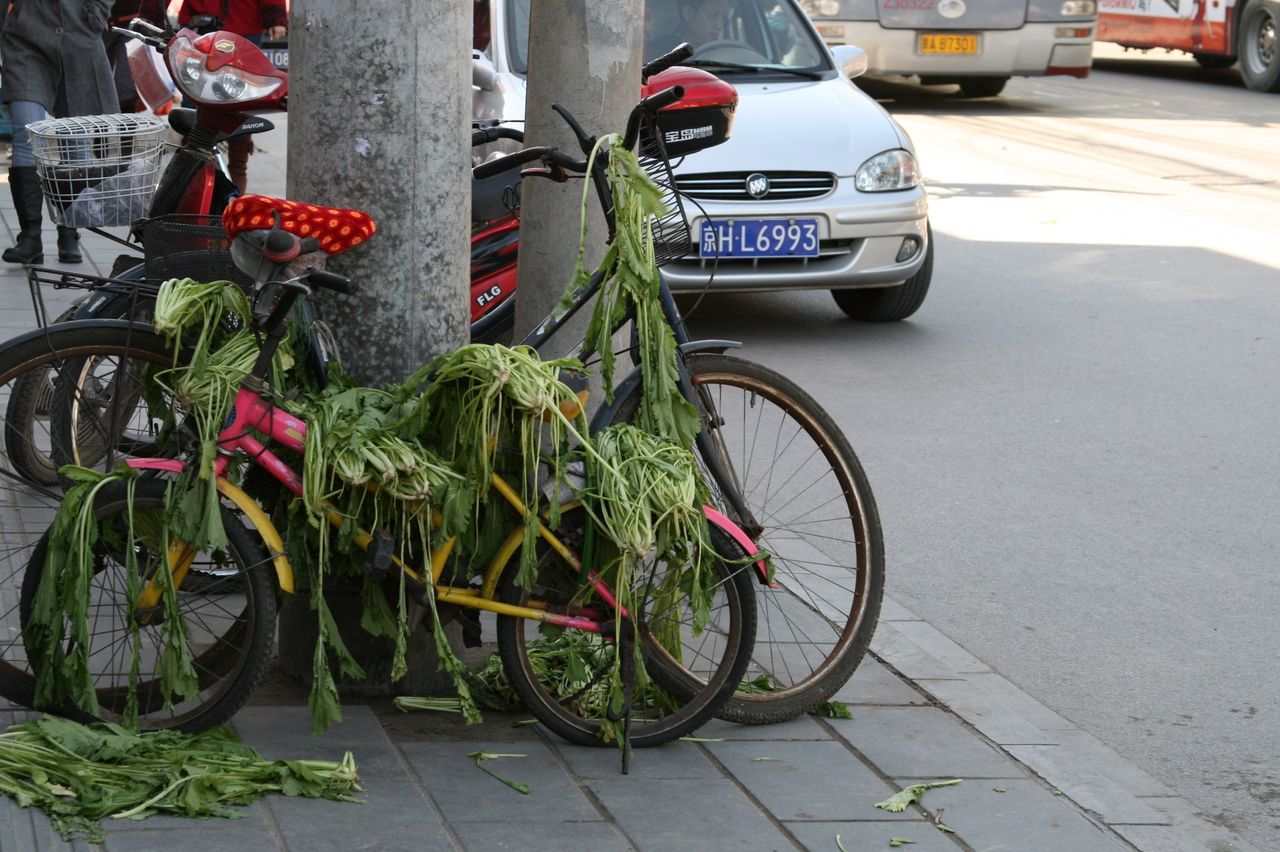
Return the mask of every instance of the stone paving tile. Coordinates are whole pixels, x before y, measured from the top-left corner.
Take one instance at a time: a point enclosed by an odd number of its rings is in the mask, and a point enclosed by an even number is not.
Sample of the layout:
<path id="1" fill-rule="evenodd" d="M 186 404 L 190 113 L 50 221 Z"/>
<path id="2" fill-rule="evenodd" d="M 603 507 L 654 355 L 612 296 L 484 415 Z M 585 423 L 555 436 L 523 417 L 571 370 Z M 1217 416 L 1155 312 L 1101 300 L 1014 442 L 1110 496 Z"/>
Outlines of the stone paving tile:
<path id="1" fill-rule="evenodd" d="M 911 843 L 900 847 L 905 852 L 957 852 L 960 846 L 926 820 L 913 821 L 877 822 L 870 821 L 848 822 L 788 822 L 784 823 L 805 849 L 826 852 L 839 851 L 834 841 L 838 837 L 846 852 L 861 852 L 891 848 L 888 841 L 892 838 L 901 838 Z"/>
<path id="2" fill-rule="evenodd" d="M 832 697 L 836 700 L 852 705 L 868 704 L 873 705 L 925 705 L 929 703 L 929 698 L 912 688 L 897 675 L 872 656 L 866 655 L 848 682 Z"/>
<path id="3" fill-rule="evenodd" d="M 936 628 L 924 621 L 892 622 L 887 629 L 915 645 L 931 657 L 939 661 L 954 674 L 963 674 L 990 671 L 989 667 L 960 646 Z M 906 671 L 899 666 L 899 671 Z"/>
<path id="4" fill-rule="evenodd" d="M 632 843 L 642 852 L 687 851 L 711 852 L 748 849 L 757 852 L 772 850 L 792 850 L 796 847 L 751 801 L 733 782 L 727 779 L 673 779 L 654 785 L 643 779 L 622 776 L 616 778 L 592 780 L 592 789 Z"/>
<path id="5" fill-rule="evenodd" d="M 548 748 L 537 739 L 521 743 L 497 743 L 481 741 L 432 742 L 402 743 L 401 750 L 449 824 L 490 821 L 499 813 L 504 820 L 515 822 L 591 822 L 603 819 Z M 508 787 L 478 767 L 467 754 L 475 751 L 526 754 L 525 758 L 487 761 L 484 766 L 501 777 L 530 785 L 532 789 L 528 796 Z"/>
<path id="6" fill-rule="evenodd" d="M 779 820 L 907 820 L 919 817 L 909 810 L 895 815 L 875 808 L 874 804 L 897 792 L 836 741 L 823 742 L 730 742 L 709 744 L 705 747 Z M 755 760 L 760 757 L 775 758 L 770 760 Z"/>
<path id="7" fill-rule="evenodd" d="M 53 831 L 49 822 L 42 812 L 31 808 L 21 808 L 11 799 L 0 796 L 0 852 L 27 852 L 37 849 L 53 852 L 69 852 L 73 849 L 86 849 L 92 847 L 81 842 L 73 844 L 64 841 Z"/>
<path id="8" fill-rule="evenodd" d="M 1142 824 L 1168 824 L 1170 820 L 1147 805 L 1122 784 L 1105 774 L 1105 765 L 1095 765 L 1066 746 L 1009 746 L 1008 751 L 1084 808 L 1094 812 L 1107 823 Z"/>
<path id="9" fill-rule="evenodd" d="M 1169 817 L 1172 824 L 1167 826 L 1143 826 L 1114 825 L 1113 830 L 1140 849 L 1164 852 L 1258 852 L 1257 848 L 1226 830 L 1205 821 L 1197 815 L 1186 801 L 1180 798 L 1155 797 L 1143 799 L 1144 803 L 1160 813 Z"/>
<path id="10" fill-rule="evenodd" d="M 675 741 L 662 746 L 633 751 L 629 769 L 629 777 L 651 779 L 694 778 L 719 778 L 723 775 L 694 742 Z M 579 746 L 555 740 L 554 747 L 575 774 L 582 778 L 611 778 L 620 775 L 621 759 L 617 749 Z"/>
<path id="11" fill-rule="evenodd" d="M 386 778 L 403 779 L 408 777 L 405 768 L 394 747 L 371 710 L 363 705 L 347 705 L 342 708 L 344 721 L 333 725 L 322 735 L 311 734 L 311 713 L 305 705 L 287 706 L 251 706 L 243 707 L 233 718 L 231 724 L 243 740 L 269 759 L 313 759 L 340 761 L 347 750 L 353 753 L 359 775 L 364 779 Z"/>
<path id="12" fill-rule="evenodd" d="M 903 621 L 917 621 L 921 620 L 920 618 L 903 606 L 892 599 L 886 596 L 882 601 L 881 609 L 878 622 Z"/>
<path id="13" fill-rule="evenodd" d="M 1058 744 L 1057 733 L 1048 733 L 1029 718 L 1026 711 L 1033 709 L 1010 700 L 1014 692 L 1021 692 L 998 675 L 970 675 L 960 680 L 919 680 L 919 685 L 995 742 L 1002 744 Z M 1070 727 L 1070 723 L 1042 707 L 1040 712 L 1032 712 L 1035 717 L 1051 724 L 1050 731 L 1059 731 Z M 1028 704 L 1037 704 L 1022 692 Z"/>
<path id="14" fill-rule="evenodd" d="M 923 649 L 904 633 L 902 628 L 923 622 L 888 622 L 880 621 L 870 647 L 879 658 L 911 680 L 959 678 L 954 668 Z"/>
<path id="15" fill-rule="evenodd" d="M 1026 771 L 1015 762 L 980 739 L 944 710 L 928 707 L 864 707 L 856 709 L 853 720 L 825 720 L 835 731 L 888 776 L 933 779 L 959 777 L 1023 777 Z"/>
<path id="16" fill-rule="evenodd" d="M 1149 774 L 1122 757 L 1095 737 L 1084 731 L 1076 729 L 1069 732 L 1061 732 L 1057 735 L 1062 748 L 1067 749 L 1075 760 L 1084 761 L 1090 768 L 1099 772 L 1119 784 L 1135 796 L 1171 798 L 1177 794 Z"/>
<path id="17" fill-rule="evenodd" d="M 363 783 L 366 792 L 358 794 L 365 804 L 334 802 L 272 796 L 267 802 L 287 849 L 297 852 L 342 852 L 361 849 L 382 850 L 386 852 L 452 850 L 454 846 L 442 824 L 416 784 L 407 780 L 399 781 L 377 779 Z"/>
<path id="18" fill-rule="evenodd" d="M 831 740 L 831 735 L 827 730 L 821 727 L 812 716 L 803 715 L 789 721 L 766 725 L 742 725 L 715 719 L 709 722 L 695 733 L 699 738 L 719 738 L 727 740 Z"/>
<path id="19" fill-rule="evenodd" d="M 186 826 L 177 831 L 169 830 L 135 829 L 111 832 L 108 836 L 105 848 L 110 852 L 177 852 L 181 850 L 198 850 L 202 852 L 263 852 L 280 848 L 273 841 L 270 835 L 236 826 L 231 827 L 187 820 Z"/>
<path id="20" fill-rule="evenodd" d="M 628 850 L 632 847 L 616 828 L 605 822 L 550 823 L 536 822 L 511 823 L 494 821 L 488 822 L 459 823 L 455 827 L 459 839 L 465 849 L 480 852 L 491 850 L 513 850 L 524 852 L 532 850 L 589 849 L 593 852 L 612 852 L 616 850 Z"/>
<path id="21" fill-rule="evenodd" d="M 922 805 L 933 816 L 941 815 L 941 821 L 975 850 L 1033 850 L 1037 852 L 1120 852 L 1127 849 L 1126 845 L 1105 829 L 1092 822 L 1065 796 L 1057 796 L 1032 779 L 992 782 L 969 779 L 958 785 L 930 790 L 925 793 Z M 899 779 L 903 787 L 913 782 L 908 779 Z M 1002 787 L 1007 792 L 997 793 L 994 787 Z"/>

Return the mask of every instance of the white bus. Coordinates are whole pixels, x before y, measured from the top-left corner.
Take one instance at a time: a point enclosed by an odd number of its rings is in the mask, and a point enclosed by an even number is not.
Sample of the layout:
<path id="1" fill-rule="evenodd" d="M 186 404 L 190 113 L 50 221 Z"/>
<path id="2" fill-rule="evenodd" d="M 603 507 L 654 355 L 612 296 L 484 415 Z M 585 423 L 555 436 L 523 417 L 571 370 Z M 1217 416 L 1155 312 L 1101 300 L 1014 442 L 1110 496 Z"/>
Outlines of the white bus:
<path id="1" fill-rule="evenodd" d="M 1263 92 L 1280 92 L 1280 4 L 1271 0 L 1113 0 L 1101 0 L 1098 12 L 1098 40 L 1133 48 L 1164 48 L 1185 51 L 1207 68 L 1226 68 L 1238 61 L 1241 75 L 1248 89 Z"/>
<path id="2" fill-rule="evenodd" d="M 964 98 L 998 96 L 1011 76 L 1067 75 L 1086 78 L 1091 69 L 1097 0 L 840 0 L 799 0 L 829 45 L 852 44 L 868 52 L 868 75 L 915 75 L 925 84 L 957 83 Z"/>

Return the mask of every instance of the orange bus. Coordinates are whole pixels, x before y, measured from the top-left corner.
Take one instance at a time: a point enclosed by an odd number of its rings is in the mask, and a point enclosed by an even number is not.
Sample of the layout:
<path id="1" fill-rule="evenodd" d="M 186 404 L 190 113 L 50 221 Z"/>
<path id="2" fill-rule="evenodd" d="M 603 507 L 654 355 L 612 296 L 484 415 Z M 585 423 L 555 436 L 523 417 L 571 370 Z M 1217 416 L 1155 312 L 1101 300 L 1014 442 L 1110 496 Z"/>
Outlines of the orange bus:
<path id="1" fill-rule="evenodd" d="M 1248 89 L 1263 92 L 1280 92 L 1280 4 L 1274 0 L 1099 0 L 1096 40 L 1138 49 L 1165 48 L 1185 51 L 1206 68 L 1226 68 L 1238 62 L 1241 75 Z"/>

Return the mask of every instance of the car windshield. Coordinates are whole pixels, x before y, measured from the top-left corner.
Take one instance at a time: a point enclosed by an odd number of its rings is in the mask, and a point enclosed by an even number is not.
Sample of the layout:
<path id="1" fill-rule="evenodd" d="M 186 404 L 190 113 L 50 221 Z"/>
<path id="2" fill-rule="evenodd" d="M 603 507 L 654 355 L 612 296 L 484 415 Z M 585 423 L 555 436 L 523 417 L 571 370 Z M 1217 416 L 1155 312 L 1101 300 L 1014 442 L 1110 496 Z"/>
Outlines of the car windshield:
<path id="1" fill-rule="evenodd" d="M 825 52 L 793 3 L 785 0 L 645 0 L 645 62 L 660 56 L 686 41 L 694 47 L 697 64 L 722 73 L 803 72 L 807 75 L 831 70 Z M 520 74 L 528 74 L 529 0 L 506 0 L 508 51 L 512 70 Z"/>

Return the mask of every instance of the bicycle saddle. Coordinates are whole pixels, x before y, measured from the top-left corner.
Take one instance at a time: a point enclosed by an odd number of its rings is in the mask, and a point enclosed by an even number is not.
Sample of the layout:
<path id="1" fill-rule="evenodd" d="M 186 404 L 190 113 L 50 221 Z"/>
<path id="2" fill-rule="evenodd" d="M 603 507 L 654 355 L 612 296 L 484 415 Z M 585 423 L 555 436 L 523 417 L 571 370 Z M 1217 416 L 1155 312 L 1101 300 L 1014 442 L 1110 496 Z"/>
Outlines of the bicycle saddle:
<path id="1" fill-rule="evenodd" d="M 329 254 L 338 254 L 362 243 L 376 232 L 376 225 L 369 215 L 361 211 L 321 206 L 257 195 L 245 195 L 237 198 L 229 204 L 223 213 L 222 220 L 229 239 L 247 231 L 272 229 L 278 212 L 280 228 L 300 238 L 313 238 L 322 250 Z"/>

